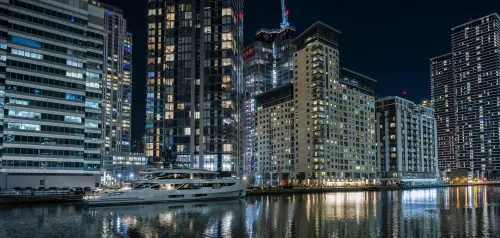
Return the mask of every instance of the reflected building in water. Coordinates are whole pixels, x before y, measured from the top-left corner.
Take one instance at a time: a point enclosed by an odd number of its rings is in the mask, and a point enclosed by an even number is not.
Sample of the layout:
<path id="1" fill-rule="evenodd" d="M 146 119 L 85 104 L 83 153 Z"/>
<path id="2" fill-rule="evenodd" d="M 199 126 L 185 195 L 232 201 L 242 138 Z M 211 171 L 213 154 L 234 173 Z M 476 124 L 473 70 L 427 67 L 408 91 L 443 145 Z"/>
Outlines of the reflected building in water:
<path id="1" fill-rule="evenodd" d="M 374 192 L 357 192 L 277 196 L 252 196 L 244 200 L 235 200 L 174 204 L 162 204 L 93 208 L 85 211 L 80 207 L 62 205 L 56 206 L 13 208 L 0 208 L 0 237 L 53 237 L 59 234 L 77 237 L 118 237 L 244 237 L 496 237 L 500 232 L 500 205 L 500 187 L 474 186 L 470 187 Z"/>

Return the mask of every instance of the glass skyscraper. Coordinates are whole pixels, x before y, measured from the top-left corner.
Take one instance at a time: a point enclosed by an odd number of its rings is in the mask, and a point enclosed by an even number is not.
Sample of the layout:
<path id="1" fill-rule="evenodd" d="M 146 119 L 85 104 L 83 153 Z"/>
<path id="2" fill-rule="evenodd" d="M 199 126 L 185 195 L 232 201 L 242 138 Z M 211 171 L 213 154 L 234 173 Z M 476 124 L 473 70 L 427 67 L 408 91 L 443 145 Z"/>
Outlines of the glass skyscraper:
<path id="1" fill-rule="evenodd" d="M 132 34 L 127 32 L 127 22 L 123 15 L 122 10 L 105 4 L 99 3 L 99 5 L 105 9 L 104 20 L 104 27 L 106 32 L 105 41 L 105 52 L 104 67 L 105 73 L 103 77 L 103 152 L 130 152 L 131 148 L 131 113 L 132 73 Z"/>
<path id="2" fill-rule="evenodd" d="M 203 168 L 219 172 L 224 175 L 229 175 L 241 168 L 242 143 L 243 69 L 242 59 L 243 47 L 243 0 L 194 0 L 149 0 L 148 5 L 148 43 L 146 117 L 146 154 L 150 162 L 160 167 L 165 165 L 166 155 L 172 154 L 176 161 L 191 167 Z"/>

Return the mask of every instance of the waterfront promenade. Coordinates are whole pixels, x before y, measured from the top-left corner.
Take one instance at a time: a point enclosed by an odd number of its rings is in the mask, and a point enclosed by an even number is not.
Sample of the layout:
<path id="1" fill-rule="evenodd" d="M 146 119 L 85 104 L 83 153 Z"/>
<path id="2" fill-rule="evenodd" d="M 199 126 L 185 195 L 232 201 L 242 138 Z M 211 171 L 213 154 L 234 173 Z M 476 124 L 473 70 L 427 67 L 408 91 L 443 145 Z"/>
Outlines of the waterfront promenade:
<path id="1" fill-rule="evenodd" d="M 476 186 L 483 185 L 496 186 L 500 186 L 500 182 L 481 182 L 483 183 L 465 184 L 437 185 L 427 186 L 399 187 L 401 186 L 369 186 L 347 187 L 322 187 L 300 188 L 279 188 L 275 187 L 267 189 L 247 189 L 247 196 L 276 195 L 304 194 L 313 193 L 324 193 L 347 192 L 374 191 L 394 191 L 401 190 L 424 189 L 430 188 L 453 187 Z M 83 195 L 55 195 L 39 196 L 19 195 L 0 196 L 0 206 L 4 205 L 9 206 L 20 204 L 34 204 L 57 203 L 67 203 L 82 204 L 85 198 Z"/>

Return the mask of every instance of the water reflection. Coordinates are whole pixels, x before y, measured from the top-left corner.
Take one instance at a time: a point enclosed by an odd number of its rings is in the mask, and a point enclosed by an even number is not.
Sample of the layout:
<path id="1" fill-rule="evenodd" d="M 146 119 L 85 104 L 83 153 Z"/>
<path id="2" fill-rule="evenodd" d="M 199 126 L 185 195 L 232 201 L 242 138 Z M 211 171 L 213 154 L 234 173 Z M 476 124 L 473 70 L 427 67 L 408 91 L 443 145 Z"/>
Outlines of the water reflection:
<path id="1" fill-rule="evenodd" d="M 174 204 L 162 204 L 95 208 L 87 210 L 69 205 L 37 207 L 9 208 L 0 208 L 0 237 L 53 237 L 57 236 L 72 237 L 464 237 L 497 237 L 500 232 L 500 187 L 475 186 L 469 187 L 382 192 L 361 192 L 316 194 L 285 196 L 265 196 L 249 197 L 245 200 L 238 200 Z"/>

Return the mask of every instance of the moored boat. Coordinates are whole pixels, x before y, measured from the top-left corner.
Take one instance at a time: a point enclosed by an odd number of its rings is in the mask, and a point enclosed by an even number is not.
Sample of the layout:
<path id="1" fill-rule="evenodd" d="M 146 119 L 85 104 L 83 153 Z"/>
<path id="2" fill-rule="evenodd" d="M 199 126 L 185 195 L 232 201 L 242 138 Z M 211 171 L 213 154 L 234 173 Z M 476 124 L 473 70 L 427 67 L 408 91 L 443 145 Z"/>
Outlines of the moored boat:
<path id="1" fill-rule="evenodd" d="M 241 180 L 230 178 L 217 178 L 217 173 L 212 171 L 197 169 L 169 169 L 167 170 L 160 170 L 149 172 L 148 179 L 135 182 L 131 190 L 119 190 L 106 193 L 99 197 L 91 199 L 86 199 L 83 203 L 87 206 L 107 205 L 140 204 L 167 202 L 175 202 L 205 200 L 237 198 L 246 196 L 246 183 Z"/>

